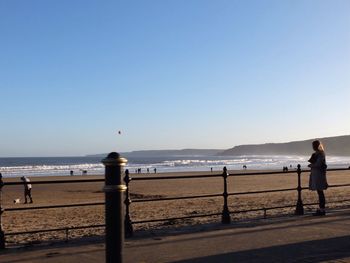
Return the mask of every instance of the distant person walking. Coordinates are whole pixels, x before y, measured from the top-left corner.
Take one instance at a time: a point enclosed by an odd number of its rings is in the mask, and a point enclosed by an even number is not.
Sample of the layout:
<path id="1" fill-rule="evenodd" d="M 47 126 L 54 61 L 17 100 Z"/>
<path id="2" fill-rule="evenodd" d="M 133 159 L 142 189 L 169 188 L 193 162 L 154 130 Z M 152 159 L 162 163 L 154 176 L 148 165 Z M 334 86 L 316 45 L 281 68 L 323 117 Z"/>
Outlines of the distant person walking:
<path id="1" fill-rule="evenodd" d="M 326 201 L 325 197 L 324 192 L 328 187 L 326 175 L 326 169 L 327 169 L 325 152 L 322 144 L 318 139 L 312 142 L 313 151 L 315 151 L 307 162 L 311 163 L 307 166 L 311 168 L 311 171 L 309 181 L 309 189 L 313 191 L 317 191 L 318 196 L 319 200 L 319 209 L 312 215 L 319 216 L 323 216 L 326 214 L 325 209 L 325 205 Z"/>
<path id="2" fill-rule="evenodd" d="M 4 183 L 2 178 L 3 178 L 2 174 L 0 172 L 0 189 L 3 187 Z M 1 194 L 1 190 L 0 192 Z"/>
<path id="3" fill-rule="evenodd" d="M 27 202 L 27 197 L 29 197 L 30 201 L 30 203 L 33 203 L 32 194 L 31 196 L 32 184 L 31 186 L 30 182 L 29 178 L 28 178 L 24 176 L 22 176 L 21 179 L 24 183 L 24 191 L 25 205 Z"/>

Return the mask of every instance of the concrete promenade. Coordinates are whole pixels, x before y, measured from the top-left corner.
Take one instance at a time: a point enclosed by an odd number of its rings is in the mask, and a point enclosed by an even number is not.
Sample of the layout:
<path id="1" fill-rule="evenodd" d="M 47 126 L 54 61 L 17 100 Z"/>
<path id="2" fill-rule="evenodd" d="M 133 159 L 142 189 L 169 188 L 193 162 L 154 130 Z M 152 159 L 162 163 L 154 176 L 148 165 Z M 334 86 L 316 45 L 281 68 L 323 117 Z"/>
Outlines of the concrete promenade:
<path id="1" fill-rule="evenodd" d="M 186 263 L 213 262 L 325 262 L 350 262 L 350 210 L 331 211 L 326 217 L 313 217 L 309 215 L 269 219 L 243 223 L 233 223 L 228 226 L 216 225 L 195 227 L 195 231 L 173 231 L 161 234 L 140 236 L 127 240 L 125 246 L 125 263 L 168 262 Z M 70 243 L 46 247 L 38 247 L 15 249 L 8 249 L 0 255 L 0 262 L 16 263 L 43 262 L 53 263 L 64 262 L 82 262 L 87 263 L 104 262 L 104 245 L 100 242 L 91 243 L 71 242 Z"/>

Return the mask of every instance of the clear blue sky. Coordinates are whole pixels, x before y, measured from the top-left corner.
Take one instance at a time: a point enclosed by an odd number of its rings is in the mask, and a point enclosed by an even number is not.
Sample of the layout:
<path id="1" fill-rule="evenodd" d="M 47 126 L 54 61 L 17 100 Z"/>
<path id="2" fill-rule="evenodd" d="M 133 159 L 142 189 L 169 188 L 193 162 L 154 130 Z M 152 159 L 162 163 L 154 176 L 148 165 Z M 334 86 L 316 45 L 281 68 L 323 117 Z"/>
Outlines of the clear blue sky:
<path id="1" fill-rule="evenodd" d="M 337 135 L 350 134 L 350 0 L 273 1 L 263 0 L 207 0 L 110 1 L 72 0 L 49 1 L 45 0 L 0 0 L 0 156 L 49 156 L 74 155 L 146 149 L 215 148 L 229 148 L 237 144 L 279 142 Z"/>

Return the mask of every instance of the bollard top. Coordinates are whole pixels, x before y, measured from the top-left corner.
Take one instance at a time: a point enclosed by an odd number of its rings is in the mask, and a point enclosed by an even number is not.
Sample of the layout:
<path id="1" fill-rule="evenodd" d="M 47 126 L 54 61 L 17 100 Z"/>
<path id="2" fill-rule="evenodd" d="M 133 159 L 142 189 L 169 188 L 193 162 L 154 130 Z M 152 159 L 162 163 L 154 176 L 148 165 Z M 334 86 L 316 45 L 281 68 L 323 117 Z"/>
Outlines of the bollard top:
<path id="1" fill-rule="evenodd" d="M 119 153 L 115 152 L 112 152 L 108 154 L 108 156 L 101 161 L 105 166 L 125 166 L 127 162 L 127 159 L 121 157 Z"/>
<path id="2" fill-rule="evenodd" d="M 107 158 L 111 158 L 116 159 L 120 157 L 120 154 L 116 152 L 112 152 L 108 154 Z"/>

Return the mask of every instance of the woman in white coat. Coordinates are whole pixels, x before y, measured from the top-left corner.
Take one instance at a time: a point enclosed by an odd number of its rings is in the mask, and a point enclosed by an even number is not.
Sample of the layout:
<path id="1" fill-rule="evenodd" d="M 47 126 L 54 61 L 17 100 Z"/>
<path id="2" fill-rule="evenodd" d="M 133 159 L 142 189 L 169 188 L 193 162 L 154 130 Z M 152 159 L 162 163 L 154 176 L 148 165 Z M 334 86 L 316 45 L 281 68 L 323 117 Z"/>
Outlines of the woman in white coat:
<path id="1" fill-rule="evenodd" d="M 309 160 L 310 164 L 308 165 L 311 169 L 309 181 L 309 189 L 313 191 L 317 191 L 319 199 L 319 209 L 312 215 L 319 216 L 323 216 L 326 214 L 325 209 L 325 204 L 326 202 L 324 192 L 328 187 L 326 175 L 327 166 L 326 163 L 326 158 L 324 148 L 321 142 L 317 140 L 312 142 L 312 145 L 314 152 Z"/>

